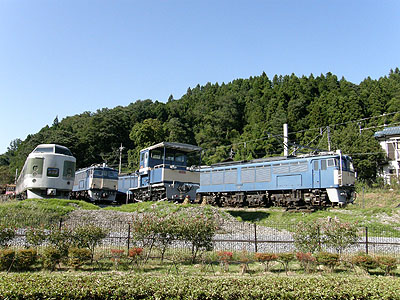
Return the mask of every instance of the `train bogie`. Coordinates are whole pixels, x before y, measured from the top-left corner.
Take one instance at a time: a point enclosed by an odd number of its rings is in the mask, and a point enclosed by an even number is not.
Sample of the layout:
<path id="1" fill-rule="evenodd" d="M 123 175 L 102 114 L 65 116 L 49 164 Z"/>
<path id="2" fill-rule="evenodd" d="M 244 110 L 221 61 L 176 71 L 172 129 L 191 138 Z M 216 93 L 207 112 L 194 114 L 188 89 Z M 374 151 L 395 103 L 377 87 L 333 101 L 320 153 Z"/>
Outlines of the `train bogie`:
<path id="1" fill-rule="evenodd" d="M 29 155 L 25 163 L 21 173 L 17 181 L 16 192 L 19 196 L 30 198 L 68 198 L 74 181 L 76 160 L 72 155 L 68 148 L 54 144 L 41 144 L 34 149 Z"/>

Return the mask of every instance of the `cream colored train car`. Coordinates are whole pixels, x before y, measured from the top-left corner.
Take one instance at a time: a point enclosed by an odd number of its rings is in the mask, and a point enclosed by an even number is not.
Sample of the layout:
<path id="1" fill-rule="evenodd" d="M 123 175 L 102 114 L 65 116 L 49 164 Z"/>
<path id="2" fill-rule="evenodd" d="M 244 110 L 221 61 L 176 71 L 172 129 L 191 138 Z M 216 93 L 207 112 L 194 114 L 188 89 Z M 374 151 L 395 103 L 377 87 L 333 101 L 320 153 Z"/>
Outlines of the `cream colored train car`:
<path id="1" fill-rule="evenodd" d="M 17 181 L 16 194 L 23 198 L 68 198 L 73 186 L 75 174 L 76 160 L 68 148 L 57 144 L 41 144 L 36 147 L 29 155 L 25 163 L 21 173 Z"/>

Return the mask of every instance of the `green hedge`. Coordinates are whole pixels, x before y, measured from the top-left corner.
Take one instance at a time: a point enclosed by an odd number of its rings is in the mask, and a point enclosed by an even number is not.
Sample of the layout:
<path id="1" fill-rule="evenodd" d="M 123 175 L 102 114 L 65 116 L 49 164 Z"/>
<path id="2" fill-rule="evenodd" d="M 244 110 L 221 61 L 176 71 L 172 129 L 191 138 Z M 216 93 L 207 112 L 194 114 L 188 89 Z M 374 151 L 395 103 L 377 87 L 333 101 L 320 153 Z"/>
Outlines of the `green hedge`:
<path id="1" fill-rule="evenodd" d="M 300 300 L 305 299 L 340 299 L 391 300 L 400 299 L 398 288 L 400 284 L 400 279 L 391 277 L 367 277 L 363 278 L 351 276 L 341 277 L 326 276 L 282 277 L 273 276 L 252 278 L 248 277 L 216 277 L 212 278 L 200 277 L 172 277 L 157 277 L 144 275 L 108 273 L 104 274 L 94 274 L 74 273 L 68 274 L 54 273 L 8 274 L 2 273 L 0 277 L 0 299 L 138 299 L 284 299 Z"/>

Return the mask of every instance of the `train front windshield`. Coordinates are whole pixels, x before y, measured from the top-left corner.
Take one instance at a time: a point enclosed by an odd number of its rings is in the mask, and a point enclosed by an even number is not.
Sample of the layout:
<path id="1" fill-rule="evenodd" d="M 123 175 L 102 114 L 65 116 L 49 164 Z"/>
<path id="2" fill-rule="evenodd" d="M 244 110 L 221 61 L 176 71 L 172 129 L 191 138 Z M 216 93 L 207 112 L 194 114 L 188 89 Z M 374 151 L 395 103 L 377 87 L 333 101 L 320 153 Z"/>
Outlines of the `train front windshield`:
<path id="1" fill-rule="evenodd" d="M 100 178 L 113 179 L 118 180 L 118 173 L 117 171 L 109 170 L 99 169 L 95 169 L 93 175 L 94 178 Z"/>

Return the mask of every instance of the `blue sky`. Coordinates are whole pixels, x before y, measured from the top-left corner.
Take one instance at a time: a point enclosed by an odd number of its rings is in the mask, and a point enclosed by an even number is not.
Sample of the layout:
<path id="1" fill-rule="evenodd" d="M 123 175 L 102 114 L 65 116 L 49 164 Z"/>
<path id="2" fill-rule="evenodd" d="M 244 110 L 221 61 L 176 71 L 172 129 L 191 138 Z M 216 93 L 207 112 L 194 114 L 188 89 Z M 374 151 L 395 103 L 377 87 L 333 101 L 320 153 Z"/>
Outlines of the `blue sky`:
<path id="1" fill-rule="evenodd" d="M 400 67 L 400 1 L 302 0 L 248 1 L 222 0 L 206 1 L 62 0 L 0 0 L 0 153 L 4 153 L 12 140 L 16 138 L 23 139 L 47 125 L 51 125 L 57 114 L 60 120 L 65 117 L 106 107 L 124 106 L 139 99 L 151 99 L 165 102 L 171 93 L 178 100 L 191 87 L 209 82 L 229 82 L 235 79 L 260 75 L 264 70 L 269 77 L 294 73 L 298 76 L 331 72 L 357 84 L 369 76 L 374 79 L 387 75 L 391 68 Z"/>

